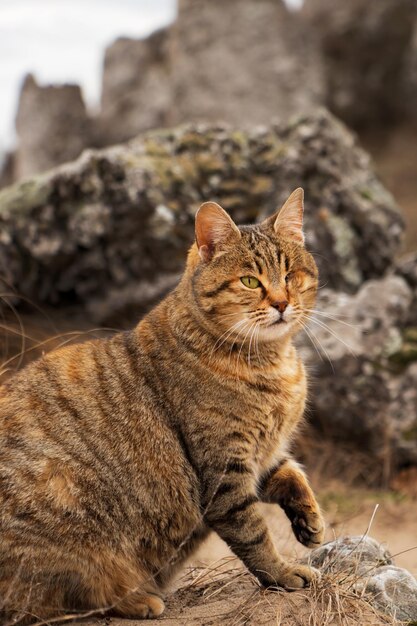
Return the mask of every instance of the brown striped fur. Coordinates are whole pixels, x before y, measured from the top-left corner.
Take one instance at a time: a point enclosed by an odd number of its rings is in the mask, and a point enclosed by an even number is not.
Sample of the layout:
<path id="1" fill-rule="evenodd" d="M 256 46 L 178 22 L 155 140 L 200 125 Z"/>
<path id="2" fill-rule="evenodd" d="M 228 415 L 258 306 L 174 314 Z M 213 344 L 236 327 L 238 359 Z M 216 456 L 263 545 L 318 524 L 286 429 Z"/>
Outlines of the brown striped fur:
<path id="1" fill-rule="evenodd" d="M 287 564 L 277 553 L 257 503 L 261 501 L 275 502 L 285 509 L 298 539 L 307 546 L 317 545 L 323 538 L 323 519 L 303 471 L 289 456 L 289 444 L 302 416 L 306 397 L 305 371 L 292 343 L 314 302 L 317 286 L 317 269 L 312 257 L 304 248 L 301 229 L 302 191 L 295 191 L 280 213 L 260 225 L 237 228 L 223 210 L 213 203 L 204 204 L 196 218 L 196 244 L 191 248 L 184 276 L 176 289 L 140 322 L 134 331 L 57 350 L 29 365 L 0 388 L 0 603 L 5 619 L 26 615 L 43 618 L 66 611 L 101 608 L 126 616 L 149 617 L 163 613 L 163 589 L 178 566 L 192 553 L 211 529 L 217 532 L 264 585 L 290 589 L 306 586 L 315 574 L 309 567 Z M 249 275 L 261 281 L 259 287 L 250 290 L 240 279 Z M 287 321 L 276 323 L 284 305 L 291 314 Z"/>

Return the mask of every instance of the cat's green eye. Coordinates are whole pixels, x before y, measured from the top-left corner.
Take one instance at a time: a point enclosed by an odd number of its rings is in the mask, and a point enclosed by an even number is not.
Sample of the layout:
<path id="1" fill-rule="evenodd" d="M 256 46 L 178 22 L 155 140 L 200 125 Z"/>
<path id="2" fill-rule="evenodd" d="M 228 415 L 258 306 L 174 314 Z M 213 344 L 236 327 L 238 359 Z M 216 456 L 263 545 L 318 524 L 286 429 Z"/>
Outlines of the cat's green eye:
<path id="1" fill-rule="evenodd" d="M 254 289 L 260 286 L 260 282 L 256 277 L 250 276 L 245 276 L 240 279 L 243 284 L 247 287 L 251 289 Z"/>

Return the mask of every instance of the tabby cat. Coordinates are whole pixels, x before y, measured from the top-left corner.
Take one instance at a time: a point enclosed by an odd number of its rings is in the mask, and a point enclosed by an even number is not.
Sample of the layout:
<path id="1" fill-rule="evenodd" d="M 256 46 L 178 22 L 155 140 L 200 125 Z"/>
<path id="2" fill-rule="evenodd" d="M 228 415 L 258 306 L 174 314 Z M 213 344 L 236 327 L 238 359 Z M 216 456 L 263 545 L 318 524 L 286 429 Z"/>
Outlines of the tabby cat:
<path id="1" fill-rule="evenodd" d="M 178 286 L 131 331 L 53 351 L 22 370 L 0 387 L 0 605 L 5 620 L 28 615 L 37 618 L 96 608 L 135 618 L 157 617 L 164 611 L 163 590 L 176 569 L 214 529 L 265 587 L 292 589 L 306 587 L 317 574 L 309 566 L 287 563 L 276 551 L 258 502 L 276 503 L 286 511 L 297 539 L 307 547 L 317 546 L 323 539 L 323 518 L 302 469 L 290 458 L 289 445 L 302 416 L 306 397 L 306 376 L 291 340 L 302 327 L 315 300 L 318 280 L 315 262 L 305 248 L 302 229 L 303 191 L 297 188 L 277 214 L 258 225 L 238 227 L 216 202 L 203 203 L 196 216 L 196 241 L 190 250 L 185 271 Z"/>

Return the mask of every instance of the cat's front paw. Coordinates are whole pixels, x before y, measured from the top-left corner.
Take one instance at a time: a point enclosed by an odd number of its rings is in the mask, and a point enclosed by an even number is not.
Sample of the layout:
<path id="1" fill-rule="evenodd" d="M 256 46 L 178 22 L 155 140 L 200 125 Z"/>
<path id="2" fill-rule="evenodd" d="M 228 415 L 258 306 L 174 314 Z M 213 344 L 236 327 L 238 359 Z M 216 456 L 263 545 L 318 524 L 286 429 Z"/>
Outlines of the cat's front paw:
<path id="1" fill-rule="evenodd" d="M 325 530 L 325 525 L 321 512 L 307 509 L 298 508 L 291 520 L 293 532 L 298 541 L 309 548 L 314 548 L 318 546 L 323 542 Z"/>
<path id="2" fill-rule="evenodd" d="M 309 586 L 315 580 L 320 579 L 320 572 L 316 569 L 306 565 L 301 565 L 297 564 L 293 565 L 285 564 L 273 578 L 271 576 L 260 578 L 262 584 L 267 588 L 273 590 L 283 589 L 290 591 L 301 589 Z"/>

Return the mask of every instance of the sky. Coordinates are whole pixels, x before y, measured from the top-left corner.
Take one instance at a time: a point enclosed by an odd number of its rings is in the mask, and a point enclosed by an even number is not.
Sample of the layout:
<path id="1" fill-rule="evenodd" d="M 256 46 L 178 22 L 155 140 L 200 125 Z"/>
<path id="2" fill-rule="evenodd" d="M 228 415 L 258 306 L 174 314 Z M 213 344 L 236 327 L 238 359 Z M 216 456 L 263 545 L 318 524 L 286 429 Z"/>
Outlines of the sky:
<path id="1" fill-rule="evenodd" d="M 173 21 L 176 14 L 176 0 L 0 0 L 0 153 L 12 147 L 15 141 L 14 123 L 20 86 L 23 78 L 28 72 L 32 72 L 40 84 L 74 82 L 81 85 L 86 102 L 90 108 L 97 107 L 100 95 L 101 71 L 105 47 L 118 37 L 122 35 L 140 38 Z M 302 0 L 285 0 L 295 8 L 302 4 Z"/>

